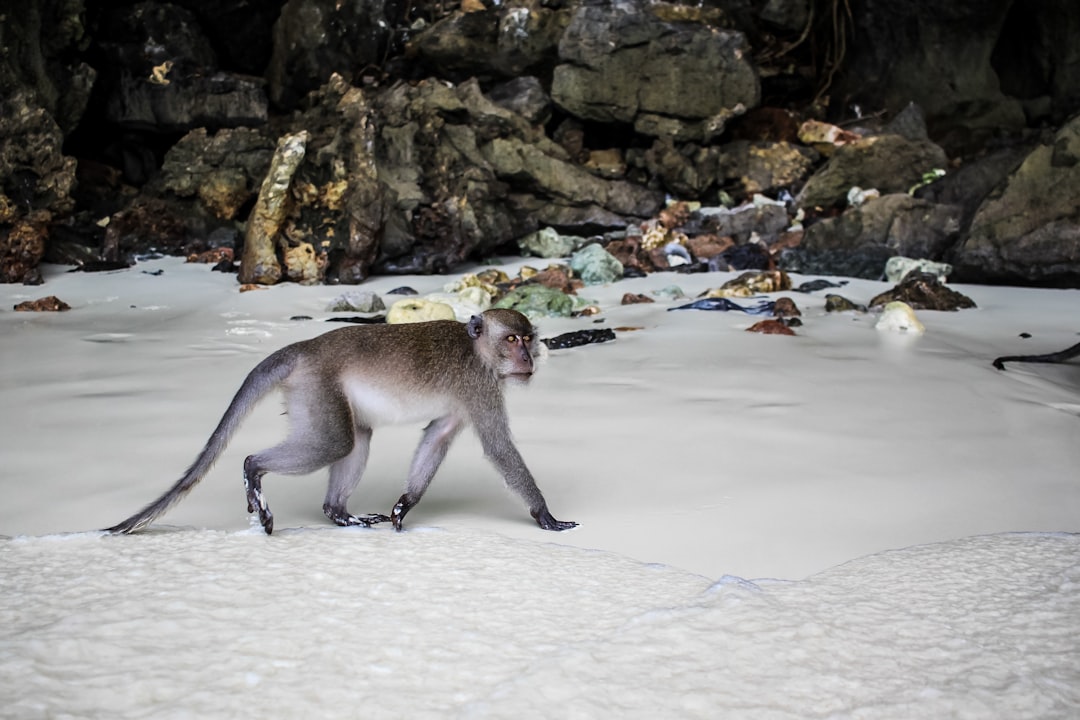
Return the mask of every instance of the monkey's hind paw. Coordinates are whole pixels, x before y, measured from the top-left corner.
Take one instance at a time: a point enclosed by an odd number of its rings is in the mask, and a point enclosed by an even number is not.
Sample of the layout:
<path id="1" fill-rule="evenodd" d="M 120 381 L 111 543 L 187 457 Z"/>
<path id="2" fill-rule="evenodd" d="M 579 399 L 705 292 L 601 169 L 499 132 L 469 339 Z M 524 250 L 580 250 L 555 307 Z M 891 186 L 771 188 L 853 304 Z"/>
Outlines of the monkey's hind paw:
<path id="1" fill-rule="evenodd" d="M 369 514 L 361 516 L 352 515 L 342 508 L 335 508 L 325 504 L 323 507 L 324 514 L 333 522 L 337 525 L 345 527 L 354 526 L 371 527 L 372 525 L 390 521 L 390 517 L 382 514 Z"/>
<path id="2" fill-rule="evenodd" d="M 560 521 L 555 519 L 545 507 L 539 511 L 532 513 L 534 518 L 542 529 L 553 531 L 564 531 L 578 526 L 578 523 L 570 521 Z"/>

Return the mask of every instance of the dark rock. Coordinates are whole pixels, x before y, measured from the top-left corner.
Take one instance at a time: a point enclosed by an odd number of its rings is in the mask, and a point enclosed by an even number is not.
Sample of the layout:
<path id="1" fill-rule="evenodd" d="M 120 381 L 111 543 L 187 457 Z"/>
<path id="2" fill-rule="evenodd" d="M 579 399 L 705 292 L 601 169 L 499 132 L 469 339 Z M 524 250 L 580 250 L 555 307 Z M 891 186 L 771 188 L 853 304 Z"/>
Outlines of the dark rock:
<path id="1" fill-rule="evenodd" d="M 801 313 L 792 299 L 788 297 L 780 297 L 775 302 L 773 312 L 774 316 L 780 318 L 793 318 L 801 316 Z"/>
<path id="2" fill-rule="evenodd" d="M 895 287 L 874 297 L 869 303 L 870 307 L 883 306 L 890 302 L 897 301 L 904 302 L 914 309 L 953 311 L 960 309 L 976 307 L 975 303 L 968 297 L 943 285 L 935 274 L 911 272 Z"/>
<path id="3" fill-rule="evenodd" d="M 876 280 L 881 279 L 887 260 L 895 254 L 885 246 L 877 245 L 865 245 L 854 248 L 826 249 L 809 249 L 802 246 L 781 251 L 777 264 L 788 273 L 836 275 Z"/>
<path id="4" fill-rule="evenodd" d="M 183 132 L 199 127 L 216 128 L 263 124 L 268 118 L 267 101 L 262 79 L 220 70 L 216 54 L 197 17 L 190 10 L 174 4 L 151 0 L 104 10 L 98 22 L 101 39 L 97 45 L 103 59 L 99 92 L 105 97 L 104 112 L 107 121 L 123 128 L 161 132 Z"/>
<path id="5" fill-rule="evenodd" d="M 582 330 L 565 333 L 554 337 L 540 339 L 550 350 L 566 349 L 588 344 L 601 343 L 615 340 L 616 336 L 614 331 L 608 328 L 598 329 Z"/>
<path id="6" fill-rule="evenodd" d="M 305 96 L 325 84 L 335 72 L 351 83 L 360 83 L 362 78 L 356 76 L 356 71 L 380 66 L 385 58 L 395 19 L 396 5 L 384 0 L 362 0 L 351 2 L 336 0 L 287 0 L 273 28 L 273 52 L 266 72 L 269 99 L 278 107 L 292 109 L 300 105 Z"/>
<path id="7" fill-rule="evenodd" d="M 958 239 L 961 226 L 962 208 L 952 205 L 939 205 L 904 194 L 892 194 L 869 200 L 860 206 L 849 209 L 841 215 L 821 221 L 807 227 L 796 254 L 803 259 L 799 272 L 823 272 L 875 279 L 881 277 L 889 257 L 899 255 L 907 257 L 940 260 Z M 781 264 L 791 270 L 790 256 L 784 252 Z M 868 268 L 861 267 L 864 258 L 875 262 Z M 833 258 L 841 261 L 840 265 L 828 267 Z"/>
<path id="8" fill-rule="evenodd" d="M 386 315 L 376 315 L 374 316 L 360 316 L 334 317 L 326 318 L 325 322 L 341 322 L 355 324 L 386 324 Z"/>
<path id="9" fill-rule="evenodd" d="M 836 283 L 823 279 L 816 279 L 818 280 L 809 281 L 802 283 L 794 289 L 799 292 L 809 293 L 828 288 L 837 288 L 847 284 L 847 280 Z"/>
<path id="10" fill-rule="evenodd" d="M 864 313 L 868 311 L 867 306 L 855 303 L 845 297 L 835 294 L 827 294 L 825 297 L 825 308 L 826 312 L 832 312 L 855 311 Z"/>
<path id="11" fill-rule="evenodd" d="M 767 248 L 759 243 L 748 243 L 741 245 L 737 245 L 732 247 L 710 260 L 710 268 L 716 263 L 716 270 L 769 270 L 773 265 L 772 258 Z"/>
<path id="12" fill-rule="evenodd" d="M 922 180 L 924 174 L 931 170 L 945 168 L 949 162 L 943 150 L 929 140 L 910 140 L 899 135 L 877 135 L 860 139 L 840 146 L 824 166 L 810 177 L 796 198 L 796 204 L 804 209 L 827 208 L 845 201 L 848 192 L 853 186 L 878 189 L 882 194 L 905 193 Z"/>
<path id="13" fill-rule="evenodd" d="M 737 243 L 746 243 L 754 232 L 765 242 L 776 237 L 790 225 L 790 219 L 784 207 L 774 204 L 754 205 L 749 204 L 730 209 L 722 208 L 703 208 L 695 214 L 700 216 L 701 227 L 706 231 L 722 237 L 726 236 L 734 238 Z"/>
<path id="14" fill-rule="evenodd" d="M 488 95 L 492 102 L 521 116 L 534 125 L 544 125 L 551 116 L 551 99 L 545 91 L 539 79 L 532 76 L 518 77 L 495 86 L 489 91 Z"/>
<path id="15" fill-rule="evenodd" d="M 1036 147 L 996 190 L 986 198 L 974 215 L 966 240 L 960 246 L 953 260 L 957 278 L 967 281 L 1076 285 L 1080 280 L 1080 207 L 1076 204 L 1080 193 L 1080 115 L 1056 132 L 1052 144 Z"/>
<path id="16" fill-rule="evenodd" d="M 933 137 L 949 136 L 945 143 L 954 148 L 981 146 L 997 128 L 1020 128 L 1025 122 L 1020 103 L 1002 92 L 999 77 L 991 57 L 1003 34 L 1020 31 L 1019 24 L 1012 30 L 1004 23 L 1014 3 L 1009 0 L 959 0 L 946 5 L 898 3 L 887 0 L 867 0 L 854 18 L 852 44 L 836 91 L 867 108 L 884 107 L 895 112 L 913 101 L 925 111 Z M 1039 12 L 1033 5 L 1018 9 L 1024 16 Z M 854 182 L 867 188 L 874 184 Z"/>
<path id="17" fill-rule="evenodd" d="M 507 77 L 529 72 L 549 70 L 555 61 L 559 40 L 569 20 L 569 12 L 557 3 L 542 2 L 538 0 L 525 0 L 496 4 L 492 7 L 470 11 L 464 9 L 453 12 L 416 33 L 408 45 L 408 53 L 433 71 L 457 81 L 473 76 L 495 76 Z"/>
<path id="18" fill-rule="evenodd" d="M 759 104 L 760 90 L 756 73 L 750 61 L 750 46 L 742 33 L 696 23 L 664 21 L 658 9 L 639 2 L 587 5 L 576 7 L 558 46 L 561 63 L 555 69 L 552 84 L 552 99 L 571 114 L 591 121 L 632 123 L 638 133 L 681 140 L 709 140 L 722 134 L 729 119 Z"/>
<path id="19" fill-rule="evenodd" d="M 643 294 L 625 293 L 621 300 L 621 305 L 625 305 L 649 303 L 654 303 L 655 299 Z"/>

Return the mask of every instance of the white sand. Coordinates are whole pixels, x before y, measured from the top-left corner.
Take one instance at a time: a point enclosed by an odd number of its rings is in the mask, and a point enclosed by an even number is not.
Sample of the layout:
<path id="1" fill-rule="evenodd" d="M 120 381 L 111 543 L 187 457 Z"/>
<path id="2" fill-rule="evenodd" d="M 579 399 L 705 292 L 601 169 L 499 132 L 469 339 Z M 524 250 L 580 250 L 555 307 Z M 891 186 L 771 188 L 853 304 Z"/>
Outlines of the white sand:
<path id="1" fill-rule="evenodd" d="M 470 435 L 459 440 L 423 501 L 408 515 L 406 532 L 333 528 L 321 515 L 324 476 L 264 480 L 277 529 L 271 538 L 249 529 L 239 470 L 244 455 L 277 442 L 285 426 L 274 400 L 257 410 L 205 482 L 146 534 L 122 539 L 72 533 L 114 524 L 161 493 L 193 459 L 246 372 L 272 349 L 340 326 L 321 322 L 327 301 L 347 288 L 281 286 L 241 295 L 233 278 L 168 258 L 104 276 L 50 272 L 45 287 L 0 286 L 0 534 L 17 537 L 0 542 L 0 717 L 234 717 L 241 714 L 343 717 L 386 711 L 427 716 L 964 717 L 1043 718 L 1080 716 L 1080 536 L 1080 374 L 1080 364 L 990 367 L 996 355 L 1055 351 L 1076 343 L 1080 327 L 1080 291 L 956 286 L 980 307 L 955 313 L 919 312 L 927 334 L 911 339 L 876 331 L 874 315 L 824 314 L 824 293 L 792 294 L 806 323 L 795 338 L 746 333 L 752 315 L 666 310 L 673 302 L 619 307 L 621 295 L 677 284 L 692 296 L 731 275 L 653 275 L 584 291 L 604 308 L 603 319 L 543 320 L 542 336 L 591 327 L 639 326 L 611 343 L 553 352 L 530 388 L 509 395 L 515 436 L 556 517 L 582 523 L 567 534 L 544 533 L 502 484 Z M 349 508 L 354 512 L 387 512 L 398 497 L 419 427 L 377 430 L 369 469 Z M 55 294 L 75 308 L 62 314 L 10 313 L 15 301 Z M 405 283 L 432 292 L 450 277 L 383 278 L 363 286 L 381 292 Z M 856 279 L 839 293 L 863 303 L 887 285 Z"/>

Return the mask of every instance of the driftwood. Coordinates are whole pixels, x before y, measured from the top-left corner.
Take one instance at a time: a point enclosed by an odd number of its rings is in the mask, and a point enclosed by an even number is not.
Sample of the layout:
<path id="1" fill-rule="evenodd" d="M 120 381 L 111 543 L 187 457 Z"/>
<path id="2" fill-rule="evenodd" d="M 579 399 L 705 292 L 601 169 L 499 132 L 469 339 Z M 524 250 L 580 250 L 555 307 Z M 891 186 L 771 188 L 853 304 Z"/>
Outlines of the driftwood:
<path id="1" fill-rule="evenodd" d="M 1039 355 L 1027 355 L 1005 356 L 997 358 L 993 361 L 993 366 L 999 370 L 1005 370 L 1004 363 L 1009 362 L 1061 363 L 1065 362 L 1074 357 L 1080 356 L 1080 342 L 1068 348 L 1058 352 Z"/>

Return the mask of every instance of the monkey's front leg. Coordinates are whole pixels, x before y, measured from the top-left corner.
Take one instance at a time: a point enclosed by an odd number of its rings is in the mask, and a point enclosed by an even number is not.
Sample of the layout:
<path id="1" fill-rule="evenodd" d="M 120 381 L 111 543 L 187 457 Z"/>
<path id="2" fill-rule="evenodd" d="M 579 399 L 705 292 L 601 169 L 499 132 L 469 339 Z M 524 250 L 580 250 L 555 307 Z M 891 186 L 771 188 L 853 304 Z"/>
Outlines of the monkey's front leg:
<path id="1" fill-rule="evenodd" d="M 556 531 L 561 531 L 577 527 L 578 523 L 571 521 L 560 521 L 555 519 L 545 505 L 537 511 L 531 511 L 531 515 L 542 529 Z"/>
<path id="2" fill-rule="evenodd" d="M 247 501 L 247 509 L 250 514 L 258 510 L 259 520 L 267 536 L 273 533 L 273 516 L 262 494 L 261 479 L 265 472 L 254 469 L 253 456 L 248 456 L 244 463 L 244 479 Z"/>

